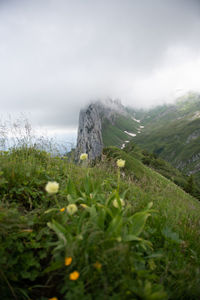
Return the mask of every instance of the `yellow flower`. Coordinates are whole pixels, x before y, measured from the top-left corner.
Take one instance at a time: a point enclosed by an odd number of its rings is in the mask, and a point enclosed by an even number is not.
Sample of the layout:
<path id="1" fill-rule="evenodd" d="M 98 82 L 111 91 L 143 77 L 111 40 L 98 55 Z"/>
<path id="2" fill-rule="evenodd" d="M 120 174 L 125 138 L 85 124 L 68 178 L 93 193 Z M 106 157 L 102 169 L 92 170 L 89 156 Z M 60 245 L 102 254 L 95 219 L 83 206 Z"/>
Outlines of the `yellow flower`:
<path id="1" fill-rule="evenodd" d="M 69 215 L 72 215 L 77 212 L 78 208 L 77 208 L 76 204 L 69 204 L 67 207 L 67 211 Z"/>
<path id="2" fill-rule="evenodd" d="M 102 266 L 102 264 L 100 262 L 96 261 L 96 264 L 95 262 L 93 266 L 98 270 L 101 270 Z"/>
<path id="3" fill-rule="evenodd" d="M 69 266 L 70 265 L 72 261 L 72 257 L 65 257 L 65 266 Z"/>
<path id="4" fill-rule="evenodd" d="M 60 209 L 60 212 L 64 212 L 66 208 L 65 209 L 64 207 Z"/>
<path id="5" fill-rule="evenodd" d="M 117 165 L 120 169 L 121 168 L 125 166 L 125 160 L 119 159 L 117 161 Z"/>
<path id="6" fill-rule="evenodd" d="M 48 182 L 45 187 L 45 190 L 50 194 L 56 194 L 58 191 L 59 187 L 59 183 L 55 182 Z"/>
<path id="7" fill-rule="evenodd" d="M 88 154 L 86 153 L 82 153 L 80 156 L 80 160 L 84 160 L 88 159 Z"/>
<path id="8" fill-rule="evenodd" d="M 70 272 L 69 279 L 74 281 L 78 279 L 80 275 L 78 271 L 75 271 L 71 273 Z"/>
<path id="9" fill-rule="evenodd" d="M 117 201 L 119 200 L 115 198 L 113 201 L 113 205 L 115 208 L 119 208 L 119 203 L 118 202 L 120 201 L 122 207 L 125 206 L 125 203 L 123 199 L 121 197 L 119 201 Z"/>
<path id="10" fill-rule="evenodd" d="M 58 298 L 56 297 L 51 297 L 53 298 L 49 298 L 49 300 L 58 300 Z"/>

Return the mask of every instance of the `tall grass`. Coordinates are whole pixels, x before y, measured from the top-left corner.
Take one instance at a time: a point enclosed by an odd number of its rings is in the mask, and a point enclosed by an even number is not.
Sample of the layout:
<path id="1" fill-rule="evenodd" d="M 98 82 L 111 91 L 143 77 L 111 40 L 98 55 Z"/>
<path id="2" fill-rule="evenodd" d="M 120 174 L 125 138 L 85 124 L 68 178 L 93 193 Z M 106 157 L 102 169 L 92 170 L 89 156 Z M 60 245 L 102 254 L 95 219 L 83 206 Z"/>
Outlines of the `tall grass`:
<path id="1" fill-rule="evenodd" d="M 28 118 L 22 114 L 19 117 L 14 119 L 10 117 L 5 120 L 0 122 L 0 151 L 6 151 L 10 149 L 24 148 L 34 148 L 39 150 L 43 150 L 56 156 L 61 156 L 67 153 L 69 148 L 73 148 L 74 146 L 72 143 L 66 140 L 65 144 L 61 143 L 62 142 L 57 142 L 55 138 L 50 137 L 47 131 L 45 131 L 41 128 L 37 130 L 32 126 Z"/>

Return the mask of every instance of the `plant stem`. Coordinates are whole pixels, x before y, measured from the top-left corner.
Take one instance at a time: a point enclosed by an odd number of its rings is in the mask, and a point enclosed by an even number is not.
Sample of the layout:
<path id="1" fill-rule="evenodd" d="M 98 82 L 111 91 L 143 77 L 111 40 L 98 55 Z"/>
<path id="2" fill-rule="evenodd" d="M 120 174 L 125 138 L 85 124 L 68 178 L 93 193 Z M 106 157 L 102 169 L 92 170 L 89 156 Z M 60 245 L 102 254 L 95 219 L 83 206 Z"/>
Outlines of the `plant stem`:
<path id="1" fill-rule="evenodd" d="M 118 167 L 117 180 L 117 191 L 119 195 L 119 193 L 120 179 L 120 170 Z"/>

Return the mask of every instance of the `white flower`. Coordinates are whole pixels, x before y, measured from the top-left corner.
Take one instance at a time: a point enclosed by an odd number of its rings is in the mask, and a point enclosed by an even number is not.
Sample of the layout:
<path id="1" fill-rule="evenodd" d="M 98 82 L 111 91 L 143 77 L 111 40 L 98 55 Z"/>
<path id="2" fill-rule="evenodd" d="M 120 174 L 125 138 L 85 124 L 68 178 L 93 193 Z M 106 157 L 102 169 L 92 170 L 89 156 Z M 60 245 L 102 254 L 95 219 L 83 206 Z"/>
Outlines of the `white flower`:
<path id="1" fill-rule="evenodd" d="M 117 166 L 120 168 L 124 167 L 125 163 L 125 160 L 119 159 L 117 161 Z"/>
<path id="2" fill-rule="evenodd" d="M 48 182 L 45 187 L 45 191 L 46 189 L 47 193 L 52 194 L 56 194 L 58 191 L 59 187 L 59 183 L 55 182 Z"/>
<path id="3" fill-rule="evenodd" d="M 76 204 L 69 204 L 67 207 L 67 211 L 69 215 L 72 215 L 77 212 L 78 208 L 77 208 Z"/>
<path id="4" fill-rule="evenodd" d="M 86 153 L 82 153 L 80 156 L 80 160 L 87 160 L 88 158 L 88 154 Z"/>
<path id="5" fill-rule="evenodd" d="M 118 202 L 120 201 L 122 207 L 125 206 L 125 203 L 123 199 L 121 197 L 119 201 L 117 201 L 119 200 L 115 198 L 113 201 L 113 205 L 115 208 L 119 208 L 119 203 Z"/>

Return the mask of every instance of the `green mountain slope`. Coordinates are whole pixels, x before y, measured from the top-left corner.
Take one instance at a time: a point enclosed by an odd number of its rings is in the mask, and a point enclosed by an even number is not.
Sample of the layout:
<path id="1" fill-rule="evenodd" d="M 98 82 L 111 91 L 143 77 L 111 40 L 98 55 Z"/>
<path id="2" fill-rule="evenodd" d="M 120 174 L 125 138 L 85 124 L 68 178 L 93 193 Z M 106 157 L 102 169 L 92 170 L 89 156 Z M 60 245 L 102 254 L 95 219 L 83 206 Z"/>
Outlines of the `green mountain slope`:
<path id="1" fill-rule="evenodd" d="M 121 147 L 125 141 L 129 141 L 133 138 L 128 134 L 124 132 L 126 131 L 135 134 L 137 131 L 138 127 L 138 123 L 132 119 L 132 116 L 130 115 L 125 116 L 121 115 L 116 115 L 116 116 L 113 122 L 111 122 L 107 119 L 103 119 L 102 130 L 102 134 L 104 146 L 116 146 Z"/>
<path id="2" fill-rule="evenodd" d="M 142 148 L 159 155 L 162 158 L 168 161 L 174 166 L 188 175 L 193 174 L 198 181 L 200 178 L 200 96 L 196 94 L 191 93 L 186 96 L 179 99 L 178 100 L 175 105 L 165 105 L 148 111 L 144 116 L 142 121 L 144 125 L 144 128 L 141 133 L 134 138 L 134 142 L 141 146 Z"/>
<path id="3" fill-rule="evenodd" d="M 157 172 L 163 176 L 167 178 L 176 184 L 196 198 L 200 199 L 200 188 L 195 182 L 195 181 L 192 176 L 189 176 L 185 175 L 165 160 L 161 159 L 157 154 L 148 152 L 147 150 L 142 150 L 138 145 L 131 142 L 125 147 L 124 151 L 133 157 L 141 161 L 141 162 Z"/>

